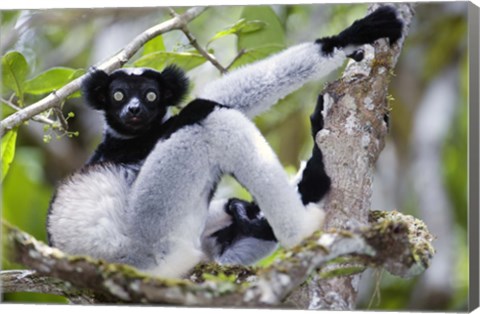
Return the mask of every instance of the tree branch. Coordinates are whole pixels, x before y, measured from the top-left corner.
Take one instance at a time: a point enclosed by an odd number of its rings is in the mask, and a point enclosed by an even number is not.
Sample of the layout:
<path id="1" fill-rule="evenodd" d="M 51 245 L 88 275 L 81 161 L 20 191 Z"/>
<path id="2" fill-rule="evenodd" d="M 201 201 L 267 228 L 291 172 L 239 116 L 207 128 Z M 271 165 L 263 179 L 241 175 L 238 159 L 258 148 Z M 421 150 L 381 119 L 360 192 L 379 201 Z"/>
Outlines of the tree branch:
<path id="1" fill-rule="evenodd" d="M 190 31 L 186 23 L 181 28 L 182 31 L 189 41 L 190 44 L 206 59 L 215 67 L 219 70 L 221 74 L 225 74 L 228 72 L 218 61 L 215 57 L 215 56 L 211 54 L 199 45 L 197 40 L 196 39 Z M 174 17 L 178 16 L 178 14 L 171 8 L 169 8 L 170 12 L 170 14 Z"/>
<path id="2" fill-rule="evenodd" d="M 108 73 L 123 66 L 145 43 L 157 36 L 166 32 L 177 29 L 181 29 L 189 22 L 202 13 L 206 9 L 203 7 L 195 7 L 188 10 L 184 13 L 173 18 L 167 21 L 157 25 L 145 31 L 136 37 L 118 53 L 107 60 L 102 62 L 96 67 L 102 69 Z M 37 102 L 7 117 L 0 122 L 0 138 L 8 131 L 39 114 L 44 111 L 57 106 L 69 96 L 79 90 L 85 74 L 69 83 L 60 89 Z"/>
<path id="3" fill-rule="evenodd" d="M 40 115 L 36 115 L 31 118 L 33 121 L 49 125 L 51 126 L 55 126 L 56 124 L 56 122 L 46 117 Z M 0 97 L 0 101 L 4 103 L 4 104 L 18 112 L 19 111 L 23 110 L 23 108 L 19 107 L 11 102 L 11 101 L 1 98 Z"/>
<path id="4" fill-rule="evenodd" d="M 91 291 L 73 288 L 71 284 L 65 281 L 55 278 L 37 274 L 37 272 L 32 270 L 8 270 L 0 272 L 1 286 L 1 292 L 4 293 L 27 292 L 50 294 L 62 296 L 66 297 L 71 303 L 78 304 L 93 304 L 95 300 L 92 295 Z"/>
<path id="5" fill-rule="evenodd" d="M 372 212 L 371 227 L 366 227 L 350 232 L 332 230 L 328 232 L 315 235 L 296 248 L 280 253 L 281 258 L 265 269 L 235 266 L 202 265 L 190 275 L 197 277 L 199 273 L 210 272 L 214 274 L 222 273 L 235 275 L 235 282 L 219 278 L 219 280 L 204 280 L 197 284 L 189 280 L 166 280 L 147 276 L 126 265 L 111 264 L 87 257 L 71 256 L 38 241 L 29 235 L 3 222 L 4 237 L 7 241 L 7 257 L 37 271 L 34 276 L 41 287 L 33 287 L 31 276 L 16 276 L 14 284 L 6 285 L 6 292 L 27 290 L 48 291 L 59 295 L 64 280 L 81 290 L 74 295 L 88 296 L 83 289 L 90 289 L 98 302 L 152 303 L 203 306 L 232 306 L 251 307 L 280 306 L 285 297 L 295 288 L 305 281 L 312 271 L 341 256 L 355 256 L 359 263 L 366 265 L 384 266 L 387 270 L 401 276 L 409 276 L 416 275 L 427 267 L 433 254 L 432 237 L 423 223 L 415 218 L 397 213 Z M 0 279 L 11 277 L 11 273 L 1 272 Z M 48 282 L 55 284 L 54 288 L 41 286 Z M 46 279 L 42 277 L 52 277 L 57 279 Z M 12 283 L 12 278 L 6 281 Z"/>

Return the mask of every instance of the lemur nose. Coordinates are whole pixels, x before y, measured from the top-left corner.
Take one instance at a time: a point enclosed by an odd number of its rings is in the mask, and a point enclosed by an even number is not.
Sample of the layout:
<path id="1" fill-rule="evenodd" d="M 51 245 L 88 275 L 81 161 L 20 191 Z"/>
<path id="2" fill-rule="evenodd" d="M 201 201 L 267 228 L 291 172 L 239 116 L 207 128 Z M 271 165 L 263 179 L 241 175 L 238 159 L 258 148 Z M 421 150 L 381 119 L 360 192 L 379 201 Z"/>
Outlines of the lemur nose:
<path id="1" fill-rule="evenodd" d="M 128 109 L 129 113 L 134 114 L 132 115 L 137 115 L 140 111 L 140 107 L 138 106 L 129 106 Z"/>

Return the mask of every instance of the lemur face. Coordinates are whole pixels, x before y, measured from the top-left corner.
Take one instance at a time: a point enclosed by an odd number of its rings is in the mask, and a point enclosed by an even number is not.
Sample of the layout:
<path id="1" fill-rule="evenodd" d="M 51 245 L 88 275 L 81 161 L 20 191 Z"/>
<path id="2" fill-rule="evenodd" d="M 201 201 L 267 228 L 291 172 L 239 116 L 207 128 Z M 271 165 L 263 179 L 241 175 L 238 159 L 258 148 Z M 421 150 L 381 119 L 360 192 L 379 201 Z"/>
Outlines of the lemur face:
<path id="1" fill-rule="evenodd" d="M 108 88 L 107 107 L 105 111 L 108 120 L 111 125 L 121 129 L 120 131 L 124 133 L 134 134 L 150 128 L 152 122 L 163 118 L 166 112 L 167 104 L 164 97 L 168 90 L 162 89 L 158 81 L 153 78 L 141 74 L 128 74 L 123 71 L 121 72 L 112 74 L 112 80 Z"/>
<path id="2" fill-rule="evenodd" d="M 87 104 L 95 109 L 104 111 L 107 126 L 112 129 L 118 134 L 126 136 L 135 136 L 151 130 L 153 126 L 161 124 L 166 114 L 168 106 L 174 106 L 183 98 L 188 88 L 188 81 L 183 71 L 176 67 L 170 65 L 162 73 L 151 69 L 135 68 L 127 68 L 116 70 L 109 75 L 101 70 L 91 71 L 83 83 L 82 88 Z"/>

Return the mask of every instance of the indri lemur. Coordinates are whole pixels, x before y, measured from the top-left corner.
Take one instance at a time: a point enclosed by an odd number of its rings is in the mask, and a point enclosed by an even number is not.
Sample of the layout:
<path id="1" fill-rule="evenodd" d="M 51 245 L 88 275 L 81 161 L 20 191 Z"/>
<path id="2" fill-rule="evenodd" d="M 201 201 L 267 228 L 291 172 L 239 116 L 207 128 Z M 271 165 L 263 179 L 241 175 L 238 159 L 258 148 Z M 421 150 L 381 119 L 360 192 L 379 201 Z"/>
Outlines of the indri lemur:
<path id="1" fill-rule="evenodd" d="M 401 37 L 403 25 L 393 7 L 381 7 L 366 17 L 357 21 L 338 35 L 295 46 L 263 60 L 236 70 L 211 83 L 177 115 L 168 118 L 167 107 L 176 105 L 186 93 L 188 83 L 183 73 L 175 67 L 168 67 L 161 73 L 147 69 L 120 69 L 109 75 L 100 70 L 93 70 L 85 80 L 82 87 L 87 105 L 104 112 L 106 122 L 103 141 L 84 167 L 60 184 L 51 202 L 48 219 L 48 231 L 51 244 L 71 254 L 86 254 L 113 262 L 128 263 L 145 272 L 168 277 L 176 277 L 185 273 L 205 256 L 226 263 L 251 263 L 269 253 L 274 247 L 276 238 L 282 246 L 292 247 L 321 226 L 323 214 L 316 204 L 330 188 L 330 179 L 325 172 L 320 149 L 316 146 L 297 187 L 291 185 L 278 159 L 250 119 L 268 109 L 280 99 L 299 88 L 308 81 L 319 79 L 341 66 L 347 57 L 362 59 L 357 49 L 364 44 L 369 44 L 380 38 L 388 38 L 391 44 Z M 255 203 L 250 204 L 239 200 L 211 201 L 219 179 L 225 174 L 232 174 L 251 194 Z M 313 135 L 324 125 L 321 110 L 323 98 L 321 96 L 311 122 Z"/>

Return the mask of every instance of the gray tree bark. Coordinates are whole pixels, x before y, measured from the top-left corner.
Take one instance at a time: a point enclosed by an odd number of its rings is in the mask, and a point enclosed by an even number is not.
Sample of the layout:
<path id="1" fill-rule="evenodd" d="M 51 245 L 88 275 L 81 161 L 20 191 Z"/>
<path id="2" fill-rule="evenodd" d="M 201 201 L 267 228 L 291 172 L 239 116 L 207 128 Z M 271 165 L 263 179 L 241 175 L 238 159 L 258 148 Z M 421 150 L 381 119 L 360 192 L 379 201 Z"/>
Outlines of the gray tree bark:
<path id="1" fill-rule="evenodd" d="M 396 6 L 406 26 L 401 40 L 391 47 L 386 40 L 380 40 L 372 47 L 366 47 L 364 61 L 357 63 L 351 62 L 344 72 L 342 78 L 328 85 L 322 93 L 325 100 L 325 127 L 317 135 L 317 143 L 322 150 L 327 172 L 332 179 L 332 189 L 326 198 L 325 208 L 327 212 L 324 230 L 335 229 L 353 230 L 366 225 L 371 203 L 373 176 L 375 163 L 383 147 L 388 128 L 384 118 L 389 111 L 388 102 L 388 84 L 402 47 L 414 14 L 412 4 L 397 4 Z M 301 302 L 303 308 L 315 309 L 354 310 L 360 279 L 359 275 L 322 280 L 315 276 L 307 289 L 310 297 Z M 376 10 L 379 4 L 369 6 L 369 12 Z"/>

